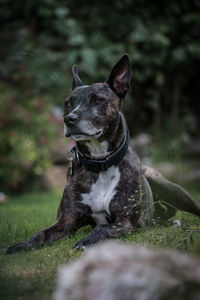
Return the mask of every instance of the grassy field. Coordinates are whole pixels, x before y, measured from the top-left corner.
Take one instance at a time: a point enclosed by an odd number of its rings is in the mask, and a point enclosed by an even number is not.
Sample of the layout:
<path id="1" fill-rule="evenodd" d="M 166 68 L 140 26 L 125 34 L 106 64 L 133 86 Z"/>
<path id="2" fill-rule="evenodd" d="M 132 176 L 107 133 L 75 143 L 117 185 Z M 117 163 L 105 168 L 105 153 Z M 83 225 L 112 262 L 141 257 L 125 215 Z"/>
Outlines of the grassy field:
<path id="1" fill-rule="evenodd" d="M 13 197 L 9 202 L 0 204 L 0 299 L 3 300 L 15 299 L 20 300 L 26 300 L 37 299 L 42 300 L 51 299 L 51 295 L 55 285 L 55 276 L 59 265 L 64 264 L 77 257 L 84 254 L 71 249 L 72 245 L 90 231 L 90 226 L 83 228 L 73 235 L 68 238 L 63 239 L 50 246 L 28 252 L 23 252 L 10 255 L 4 255 L 7 248 L 10 245 L 28 238 L 35 233 L 45 228 L 54 222 L 58 205 L 61 197 L 61 192 L 41 193 L 38 192 L 17 197 Z M 152 247 L 166 247 L 175 248 L 184 251 L 191 252 L 193 247 L 189 238 L 191 233 L 194 232 L 194 237 L 199 234 L 194 231 L 200 229 L 200 221 L 197 217 L 184 213 L 178 212 L 176 218 L 182 219 L 182 226 L 177 228 L 172 228 L 169 224 L 153 226 L 145 230 L 140 230 L 134 233 L 130 233 L 120 239 L 134 243 L 150 245 Z M 200 190 L 189 190 L 195 199 L 200 203 Z"/>

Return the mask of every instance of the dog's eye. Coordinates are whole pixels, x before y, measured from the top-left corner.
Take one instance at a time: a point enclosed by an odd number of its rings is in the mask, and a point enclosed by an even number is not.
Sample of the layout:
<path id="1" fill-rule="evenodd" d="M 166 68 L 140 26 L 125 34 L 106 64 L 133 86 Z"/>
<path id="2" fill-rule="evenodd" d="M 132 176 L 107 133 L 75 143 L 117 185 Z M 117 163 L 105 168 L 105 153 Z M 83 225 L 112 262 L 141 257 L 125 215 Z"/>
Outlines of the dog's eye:
<path id="1" fill-rule="evenodd" d="M 67 108 L 71 108 L 72 106 L 72 104 L 68 101 L 70 100 L 66 100 L 64 103 L 64 106 Z"/>
<path id="2" fill-rule="evenodd" d="M 94 101 L 97 103 L 102 103 L 103 101 L 103 99 L 102 98 L 98 98 Z"/>
<path id="3" fill-rule="evenodd" d="M 96 96 L 98 95 L 91 95 L 89 98 L 91 105 L 92 103 L 95 104 L 100 104 L 104 102 L 106 100 L 101 97 Z"/>
<path id="4" fill-rule="evenodd" d="M 100 104 L 104 102 L 104 99 L 102 98 L 95 98 L 94 101 L 95 104 Z"/>

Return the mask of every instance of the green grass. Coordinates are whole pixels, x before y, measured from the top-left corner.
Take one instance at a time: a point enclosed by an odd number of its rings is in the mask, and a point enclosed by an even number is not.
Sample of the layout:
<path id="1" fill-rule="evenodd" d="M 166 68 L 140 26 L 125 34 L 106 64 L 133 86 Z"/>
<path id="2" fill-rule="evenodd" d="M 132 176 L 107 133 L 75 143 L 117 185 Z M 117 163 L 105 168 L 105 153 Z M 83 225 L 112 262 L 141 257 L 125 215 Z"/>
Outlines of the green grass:
<path id="1" fill-rule="evenodd" d="M 36 193 L 28 194 L 11 199 L 8 203 L 0 204 L 0 300 L 7 300 L 11 299 L 26 300 L 37 299 L 42 300 L 51 299 L 51 295 L 55 285 L 55 276 L 59 265 L 67 263 L 71 260 L 83 254 L 71 249 L 72 245 L 90 231 L 90 227 L 84 227 L 75 234 L 67 238 L 61 240 L 50 246 L 28 252 L 22 252 L 11 255 L 4 255 L 8 246 L 17 242 L 25 240 L 35 233 L 47 227 L 55 221 L 57 209 L 61 196 L 60 192 L 53 192 L 49 193 Z M 197 217 L 184 213 L 178 212 L 177 217 L 182 220 L 182 226 L 178 228 L 172 228 L 167 223 L 164 225 L 157 225 L 144 230 L 140 230 L 134 233 L 130 233 L 120 239 L 139 244 L 145 244 L 154 247 L 169 247 L 179 249 L 183 251 L 192 251 L 192 245 L 189 237 L 191 232 L 200 229 L 200 222 Z M 200 202 L 200 190 L 189 190 L 196 200 Z M 197 235 L 196 232 L 193 236 Z"/>

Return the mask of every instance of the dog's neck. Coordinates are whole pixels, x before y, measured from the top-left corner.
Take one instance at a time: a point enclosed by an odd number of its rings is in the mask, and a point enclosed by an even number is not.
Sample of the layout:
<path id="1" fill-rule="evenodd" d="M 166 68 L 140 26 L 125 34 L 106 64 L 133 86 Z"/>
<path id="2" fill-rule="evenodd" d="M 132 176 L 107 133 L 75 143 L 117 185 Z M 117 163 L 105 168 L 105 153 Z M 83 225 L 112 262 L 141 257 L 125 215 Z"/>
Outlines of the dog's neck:
<path id="1" fill-rule="evenodd" d="M 101 142 L 96 139 L 92 139 L 88 141 L 87 141 L 84 143 L 85 145 L 88 149 L 88 154 L 90 157 L 97 158 L 103 157 L 109 155 L 108 147 L 109 145 L 108 141 L 105 140 Z"/>
<path id="2" fill-rule="evenodd" d="M 121 114 L 120 113 L 118 122 L 116 123 L 116 127 L 109 130 L 107 132 L 101 139 L 102 140 L 95 139 L 91 139 L 87 141 L 81 141 L 77 142 L 77 146 L 81 153 L 88 157 L 94 158 L 99 159 L 97 158 L 102 158 L 108 156 L 117 150 L 119 146 L 122 142 L 124 138 L 125 129 L 124 126 Z"/>

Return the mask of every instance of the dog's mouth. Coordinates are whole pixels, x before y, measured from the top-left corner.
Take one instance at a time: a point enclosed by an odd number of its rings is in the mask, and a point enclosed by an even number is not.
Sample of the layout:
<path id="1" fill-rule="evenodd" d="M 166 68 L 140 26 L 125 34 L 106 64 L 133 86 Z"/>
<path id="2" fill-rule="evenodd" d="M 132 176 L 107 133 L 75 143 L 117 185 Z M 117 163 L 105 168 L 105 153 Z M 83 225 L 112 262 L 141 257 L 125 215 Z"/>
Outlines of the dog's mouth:
<path id="1" fill-rule="evenodd" d="M 64 136 L 69 137 L 70 137 L 75 141 L 87 141 L 93 138 L 97 139 L 101 136 L 102 132 L 102 130 L 100 130 L 94 133 L 94 134 L 78 133 L 69 133 Z"/>

